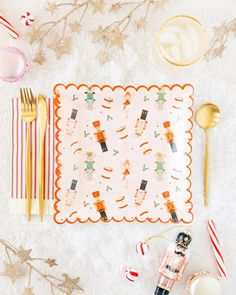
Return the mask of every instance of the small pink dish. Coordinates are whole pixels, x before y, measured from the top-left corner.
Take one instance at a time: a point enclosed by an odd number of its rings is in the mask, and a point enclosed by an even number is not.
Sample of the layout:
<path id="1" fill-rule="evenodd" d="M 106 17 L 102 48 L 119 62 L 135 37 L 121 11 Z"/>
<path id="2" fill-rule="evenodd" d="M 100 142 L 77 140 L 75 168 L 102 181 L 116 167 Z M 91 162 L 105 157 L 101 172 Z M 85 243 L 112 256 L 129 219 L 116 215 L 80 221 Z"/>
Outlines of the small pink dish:
<path id="1" fill-rule="evenodd" d="M 0 48 L 0 79 L 7 82 L 16 82 L 20 80 L 24 75 L 28 69 L 28 64 L 27 59 L 24 53 L 20 50 L 14 47 L 2 47 L 4 48 Z"/>

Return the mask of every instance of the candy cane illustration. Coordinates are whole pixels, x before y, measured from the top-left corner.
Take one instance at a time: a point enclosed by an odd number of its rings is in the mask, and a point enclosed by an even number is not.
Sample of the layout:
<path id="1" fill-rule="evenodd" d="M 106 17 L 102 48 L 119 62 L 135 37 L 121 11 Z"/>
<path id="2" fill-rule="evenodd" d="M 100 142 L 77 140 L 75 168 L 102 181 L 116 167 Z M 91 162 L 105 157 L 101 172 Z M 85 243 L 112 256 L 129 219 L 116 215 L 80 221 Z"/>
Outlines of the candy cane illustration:
<path id="1" fill-rule="evenodd" d="M 0 26 L 5 30 L 15 39 L 19 38 L 19 34 L 15 29 L 7 20 L 3 15 L 1 11 L 0 12 Z"/>

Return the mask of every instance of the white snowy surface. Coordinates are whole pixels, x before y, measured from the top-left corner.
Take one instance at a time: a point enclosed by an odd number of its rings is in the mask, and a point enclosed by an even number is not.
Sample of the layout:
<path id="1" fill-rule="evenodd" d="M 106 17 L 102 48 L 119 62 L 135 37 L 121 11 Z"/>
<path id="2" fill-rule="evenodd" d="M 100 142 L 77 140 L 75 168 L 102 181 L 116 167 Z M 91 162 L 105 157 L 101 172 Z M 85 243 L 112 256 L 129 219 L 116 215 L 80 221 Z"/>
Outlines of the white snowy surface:
<path id="1" fill-rule="evenodd" d="M 235 202 L 236 180 L 235 101 L 236 85 L 235 81 L 236 55 L 236 40 L 232 35 L 227 43 L 227 47 L 221 59 L 217 59 L 208 63 L 202 62 L 186 68 L 176 68 L 168 66 L 158 58 L 156 47 L 156 32 L 160 24 L 173 15 L 186 14 L 194 16 L 204 23 L 210 35 L 212 26 L 216 26 L 235 17 L 236 5 L 234 0 L 200 0 L 196 1 L 182 0 L 176 1 L 170 0 L 164 11 L 152 13 L 146 32 L 130 33 L 130 37 L 125 44 L 124 51 L 114 51 L 112 61 L 101 67 L 95 58 L 101 45 L 93 44 L 87 30 L 73 40 L 72 53 L 56 61 L 53 53 L 48 51 L 48 59 L 53 59 L 41 66 L 31 62 L 36 48 L 29 45 L 26 28 L 20 23 L 20 15 L 29 9 L 35 17 L 35 23 L 39 24 L 48 17 L 43 8 L 47 1 L 11 0 L 13 1 L 1 0 L 0 7 L 19 30 L 21 34 L 21 39 L 14 41 L 0 28 L 0 46 L 15 46 L 23 50 L 28 56 L 30 68 L 24 79 L 17 83 L 11 84 L 0 82 L 0 121 L 0 199 L 0 238 L 9 240 L 13 244 L 33 248 L 32 256 L 55 257 L 60 265 L 60 271 L 69 273 L 73 276 L 80 276 L 85 295 L 145 295 L 154 294 L 156 274 L 166 243 L 161 240 L 152 242 L 150 253 L 144 258 L 137 256 L 134 249 L 136 242 L 168 227 L 168 225 L 152 224 L 127 223 L 56 225 L 49 216 L 40 224 L 38 217 L 34 217 L 31 223 L 27 223 L 25 216 L 16 216 L 8 214 L 8 203 L 10 196 L 10 139 L 11 131 L 10 116 L 11 98 L 18 95 L 20 87 L 32 87 L 35 93 L 39 92 L 51 97 L 53 87 L 55 83 L 118 84 L 124 85 L 190 83 L 195 86 L 195 111 L 204 101 L 212 101 L 219 105 L 222 112 L 220 123 L 210 133 L 210 150 L 211 156 L 210 179 L 210 202 L 208 210 L 203 207 L 203 174 L 204 132 L 194 123 L 193 133 L 194 137 L 193 143 L 192 186 L 195 219 L 192 225 L 194 233 L 191 258 L 182 281 L 175 285 L 172 295 L 183 295 L 188 277 L 195 272 L 206 270 L 217 273 L 216 267 L 206 228 L 206 220 L 210 217 L 215 220 L 222 243 L 229 277 L 222 284 L 225 289 L 223 295 L 235 294 L 236 290 L 234 279 L 236 272 L 236 243 Z M 14 288 L 8 279 L 0 276 L 0 294 L 5 295 L 21 294 L 24 285 L 22 280 Z M 135 284 L 130 283 L 123 277 L 123 270 L 128 266 L 142 271 L 141 279 Z M 89 15 L 86 22 L 90 26 L 90 30 L 95 29 L 100 21 L 109 22 L 99 14 L 95 16 Z M 34 291 L 36 295 L 48 294 L 46 286 L 37 283 Z M 0 270 L 2 270 L 3 250 L 1 249 Z M 168 237 L 175 238 L 175 232 Z"/>

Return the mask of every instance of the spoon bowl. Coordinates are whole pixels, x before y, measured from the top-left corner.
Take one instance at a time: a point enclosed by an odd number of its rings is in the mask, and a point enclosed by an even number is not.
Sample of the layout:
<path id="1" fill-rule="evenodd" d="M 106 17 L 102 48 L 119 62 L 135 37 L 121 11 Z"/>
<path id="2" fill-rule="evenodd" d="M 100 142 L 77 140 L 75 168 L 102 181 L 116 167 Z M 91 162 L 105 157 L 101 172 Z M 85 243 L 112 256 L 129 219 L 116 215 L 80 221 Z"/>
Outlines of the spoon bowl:
<path id="1" fill-rule="evenodd" d="M 208 128 L 213 128 L 217 123 L 219 120 L 220 116 L 220 112 L 219 108 L 215 104 L 209 103 L 204 103 L 199 109 L 196 114 L 196 119 L 199 125 L 206 130 L 210 129 Z"/>

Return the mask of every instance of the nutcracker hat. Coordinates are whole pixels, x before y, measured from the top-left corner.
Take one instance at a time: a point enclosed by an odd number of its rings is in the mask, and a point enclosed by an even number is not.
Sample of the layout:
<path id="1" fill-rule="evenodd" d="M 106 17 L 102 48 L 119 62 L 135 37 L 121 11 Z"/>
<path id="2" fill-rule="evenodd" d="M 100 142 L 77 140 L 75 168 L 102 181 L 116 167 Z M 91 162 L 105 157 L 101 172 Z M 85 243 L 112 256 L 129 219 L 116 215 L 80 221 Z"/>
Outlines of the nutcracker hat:
<path id="1" fill-rule="evenodd" d="M 92 123 L 95 128 L 100 127 L 100 121 L 95 121 Z"/>
<path id="2" fill-rule="evenodd" d="M 190 244 L 192 240 L 192 238 L 191 234 L 189 230 L 186 231 L 182 232 L 181 231 L 178 235 L 176 239 L 176 244 L 187 249 Z"/>
<path id="3" fill-rule="evenodd" d="M 164 128 L 169 128 L 170 126 L 170 121 L 167 121 L 163 123 Z"/>
<path id="4" fill-rule="evenodd" d="M 93 192 L 92 194 L 94 198 L 98 198 L 100 196 L 100 192 L 98 191 Z"/>

